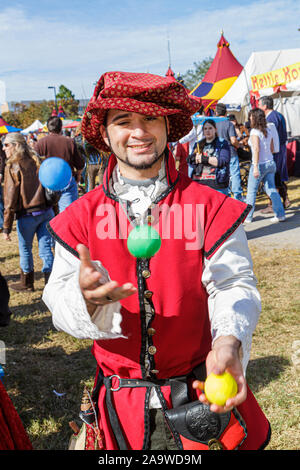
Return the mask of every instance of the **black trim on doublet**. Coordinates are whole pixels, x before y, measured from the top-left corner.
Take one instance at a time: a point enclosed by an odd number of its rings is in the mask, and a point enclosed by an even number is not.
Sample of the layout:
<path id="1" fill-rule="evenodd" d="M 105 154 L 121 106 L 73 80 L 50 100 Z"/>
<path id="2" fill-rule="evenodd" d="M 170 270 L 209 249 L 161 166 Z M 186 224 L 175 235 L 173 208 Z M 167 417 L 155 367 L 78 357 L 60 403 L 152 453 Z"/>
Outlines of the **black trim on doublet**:
<path id="1" fill-rule="evenodd" d="M 68 251 L 72 254 L 78 258 L 79 258 L 79 255 L 77 251 L 71 247 L 63 240 L 56 234 L 52 228 L 49 222 L 48 222 L 46 226 L 47 229 L 52 237 L 61 245 Z"/>
<path id="2" fill-rule="evenodd" d="M 145 362 L 146 346 L 146 313 L 144 301 L 145 301 L 144 296 L 145 288 L 144 279 L 142 275 L 142 270 L 144 269 L 143 260 L 138 258 L 136 263 L 137 271 L 138 296 L 139 300 L 140 311 L 141 333 L 141 342 L 140 361 L 140 365 L 143 378 L 146 378 Z"/>
<path id="3" fill-rule="evenodd" d="M 209 251 L 204 251 L 204 256 L 207 258 L 214 253 L 215 250 L 232 234 L 243 221 L 246 217 L 250 211 L 252 207 L 251 205 L 247 205 L 246 209 L 243 212 L 230 228 L 221 236 Z"/>
<path id="4" fill-rule="evenodd" d="M 267 437 L 263 444 L 260 446 L 258 450 L 264 450 L 269 443 L 270 441 L 272 432 L 270 423 L 269 422 L 269 427 Z"/>
<path id="5" fill-rule="evenodd" d="M 145 399 L 144 418 L 144 440 L 142 450 L 147 450 L 149 449 L 150 429 L 150 419 L 149 404 L 150 398 L 151 388 L 147 388 L 146 391 Z"/>

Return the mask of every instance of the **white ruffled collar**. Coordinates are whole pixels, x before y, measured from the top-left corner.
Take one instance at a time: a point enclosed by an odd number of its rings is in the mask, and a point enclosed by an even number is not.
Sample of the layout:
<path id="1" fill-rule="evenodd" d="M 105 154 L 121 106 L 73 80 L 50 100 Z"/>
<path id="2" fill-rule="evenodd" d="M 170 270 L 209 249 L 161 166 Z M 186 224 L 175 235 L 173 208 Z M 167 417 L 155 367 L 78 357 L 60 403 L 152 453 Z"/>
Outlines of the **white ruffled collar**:
<path id="1" fill-rule="evenodd" d="M 165 161 L 163 158 L 162 164 L 156 179 L 142 181 L 136 184 L 131 184 L 124 179 L 120 173 L 118 165 L 115 166 L 109 184 L 110 191 L 117 196 L 122 201 L 129 201 L 132 214 L 135 217 L 142 217 L 145 213 L 153 201 L 155 200 L 167 189 L 168 185 L 165 167 Z"/>
<path id="2" fill-rule="evenodd" d="M 141 195 L 143 194 L 147 197 L 151 197 L 151 201 L 154 201 L 168 186 L 166 175 L 165 166 L 165 162 L 163 158 L 160 170 L 159 169 L 158 177 L 138 182 L 137 180 L 136 184 L 132 184 L 124 179 L 120 173 L 119 167 L 117 164 L 112 172 L 112 176 L 110 180 L 109 185 L 111 192 L 122 199 L 132 200 L 131 193 L 136 193 L 137 190 Z"/>

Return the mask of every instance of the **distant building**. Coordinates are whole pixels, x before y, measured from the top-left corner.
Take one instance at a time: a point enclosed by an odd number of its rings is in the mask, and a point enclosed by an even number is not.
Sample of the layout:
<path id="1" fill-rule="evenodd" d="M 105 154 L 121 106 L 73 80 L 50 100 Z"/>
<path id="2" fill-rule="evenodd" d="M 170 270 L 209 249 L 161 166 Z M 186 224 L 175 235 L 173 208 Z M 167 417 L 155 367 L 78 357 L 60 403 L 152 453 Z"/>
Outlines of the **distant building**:
<path id="1" fill-rule="evenodd" d="M 0 115 L 2 115 L 4 113 L 9 111 L 9 106 L 7 102 L 3 102 L 5 103 L 1 104 L 0 109 Z"/>
<path id="2" fill-rule="evenodd" d="M 38 104 L 42 103 L 47 100 L 23 100 L 21 101 L 17 101 L 19 102 L 14 101 L 8 102 L 9 111 L 14 112 L 16 111 L 16 105 L 21 103 L 22 104 L 26 106 L 28 106 L 32 103 Z"/>

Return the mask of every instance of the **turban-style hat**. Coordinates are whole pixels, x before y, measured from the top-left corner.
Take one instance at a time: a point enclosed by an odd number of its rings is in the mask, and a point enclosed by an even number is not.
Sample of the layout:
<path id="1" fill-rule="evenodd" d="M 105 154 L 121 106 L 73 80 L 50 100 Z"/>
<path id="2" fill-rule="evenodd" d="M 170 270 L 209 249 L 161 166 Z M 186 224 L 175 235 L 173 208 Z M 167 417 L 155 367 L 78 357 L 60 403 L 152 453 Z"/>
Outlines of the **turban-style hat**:
<path id="1" fill-rule="evenodd" d="M 193 125 L 191 117 L 201 107 L 201 101 L 189 95 L 185 87 L 172 78 L 145 73 L 107 72 L 101 76 L 95 88 L 94 93 L 87 107 L 83 117 L 81 131 L 86 140 L 99 150 L 110 151 L 102 138 L 100 131 L 100 125 L 104 123 L 106 114 L 109 109 L 117 109 L 152 116 L 168 116 L 170 128 L 168 139 L 169 142 L 175 142 L 185 135 L 192 129 Z"/>

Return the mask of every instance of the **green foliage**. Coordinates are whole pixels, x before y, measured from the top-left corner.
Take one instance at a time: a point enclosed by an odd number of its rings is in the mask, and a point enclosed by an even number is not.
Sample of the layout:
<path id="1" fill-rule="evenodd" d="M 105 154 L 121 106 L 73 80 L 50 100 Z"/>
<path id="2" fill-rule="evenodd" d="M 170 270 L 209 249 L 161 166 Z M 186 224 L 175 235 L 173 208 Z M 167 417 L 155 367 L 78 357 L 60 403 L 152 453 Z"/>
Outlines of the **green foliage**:
<path id="1" fill-rule="evenodd" d="M 2 113 L 2 118 L 6 121 L 8 125 L 19 128 L 22 128 L 20 118 L 19 120 L 19 115 L 15 112 L 7 111 L 9 112 L 6 112 Z"/>
<path id="2" fill-rule="evenodd" d="M 58 100 L 73 100 L 75 99 L 75 95 L 72 92 L 72 91 L 62 84 L 61 86 L 60 84 L 59 90 L 56 96 Z"/>
<path id="3" fill-rule="evenodd" d="M 29 126 L 37 119 L 43 123 L 47 121 L 51 114 L 52 109 L 55 105 L 54 101 L 46 102 L 48 101 L 44 101 L 40 103 L 34 102 L 29 103 L 29 106 L 22 103 L 15 103 L 14 106 L 15 110 L 12 112 L 10 111 L 2 114 L 3 119 L 6 120 L 7 123 L 16 127 L 20 127 L 24 129 Z"/>
<path id="4" fill-rule="evenodd" d="M 59 100 L 58 101 L 58 106 L 60 106 L 60 104 L 63 108 L 67 119 L 76 119 L 78 116 L 78 108 L 79 102 L 78 100 L 70 99 L 69 100 L 65 99 L 61 99 Z"/>
<path id="5" fill-rule="evenodd" d="M 37 119 L 44 123 L 48 120 L 52 113 L 53 109 L 55 109 L 55 100 L 47 101 L 45 100 L 39 103 L 37 102 L 30 102 L 27 106 L 23 103 L 14 103 L 14 111 L 6 112 L 2 114 L 3 119 L 10 125 L 24 129 L 32 124 Z M 67 119 L 76 119 L 78 116 L 78 109 L 79 101 L 75 99 L 75 95 L 65 85 L 60 85 L 58 94 L 56 95 L 58 107 L 62 105 Z"/>
<path id="6" fill-rule="evenodd" d="M 208 70 L 213 60 L 213 58 L 212 57 L 208 57 L 198 62 L 194 62 L 194 69 L 189 69 L 182 77 L 186 86 L 189 90 L 193 90 L 196 86 L 203 78 Z"/>
<path id="7" fill-rule="evenodd" d="M 56 96 L 57 100 L 58 106 L 62 106 L 66 115 L 67 119 L 75 119 L 78 115 L 78 109 L 79 101 L 75 100 L 75 96 L 70 89 L 68 89 L 64 84 L 60 85 L 59 90 Z"/>

